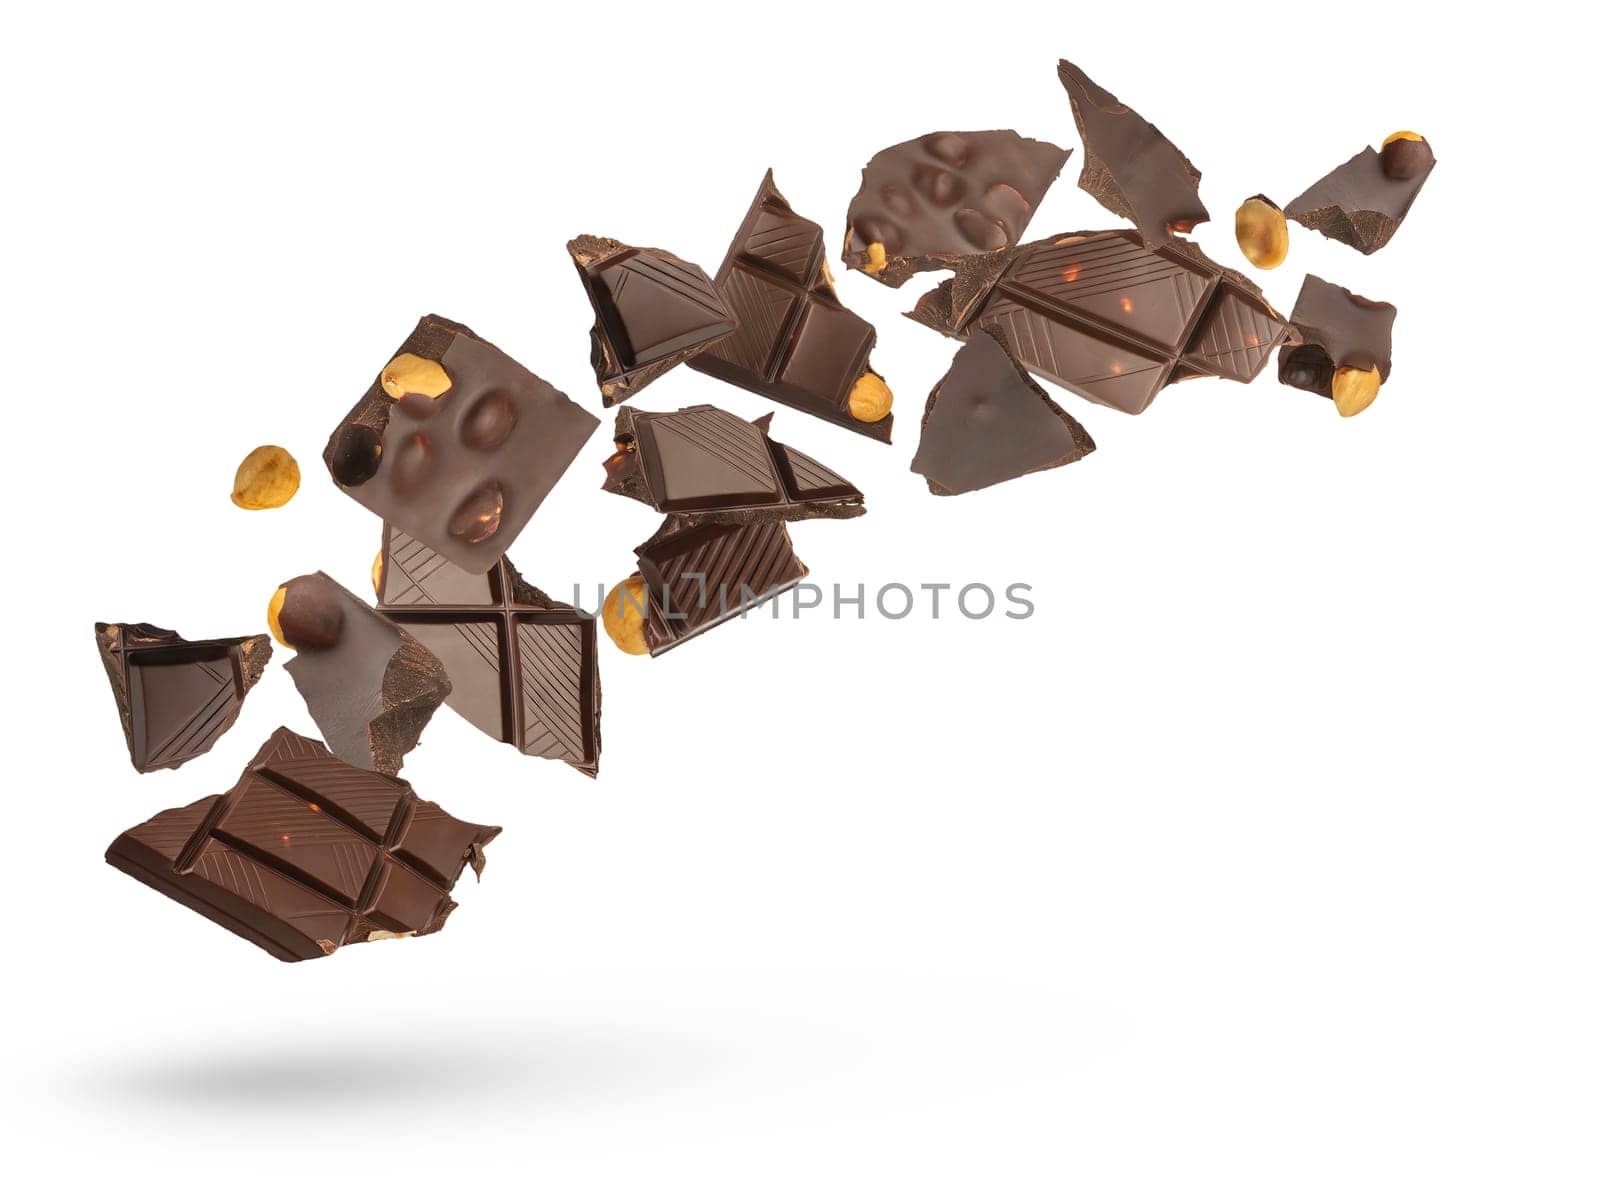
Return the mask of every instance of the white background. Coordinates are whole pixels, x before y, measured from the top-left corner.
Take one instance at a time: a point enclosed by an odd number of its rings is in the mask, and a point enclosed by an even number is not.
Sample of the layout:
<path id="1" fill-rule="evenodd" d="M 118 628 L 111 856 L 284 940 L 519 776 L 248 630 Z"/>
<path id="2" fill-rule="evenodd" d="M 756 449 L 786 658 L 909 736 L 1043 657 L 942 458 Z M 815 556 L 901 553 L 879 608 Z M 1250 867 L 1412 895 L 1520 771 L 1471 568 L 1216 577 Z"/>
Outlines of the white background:
<path id="1" fill-rule="evenodd" d="M 534 1187 L 559 1190 L 1571 1190 L 1596 1188 L 1595 437 L 1588 161 L 1593 70 L 1583 38 L 1535 4 L 1491 7 L 1105 4 L 945 5 L 942 21 L 863 3 L 486 9 L 464 6 L 32 6 L 7 18 L 4 49 L 5 648 L 5 1172 L 32 1188 L 105 1178 L 123 1187 Z M 908 470 L 922 401 L 955 347 L 899 316 L 919 294 L 842 276 L 841 295 L 881 329 L 875 361 L 899 395 L 897 442 L 888 448 L 778 407 L 774 433 L 849 475 L 870 495 L 866 519 L 796 526 L 795 545 L 820 584 L 1032 583 L 1038 614 L 1028 621 L 806 617 L 728 626 L 658 661 L 603 653 L 605 750 L 598 782 L 496 745 L 442 711 L 404 773 L 456 814 L 506 826 L 444 934 L 284 966 L 103 865 L 103 847 L 130 823 L 226 787 L 273 726 L 315 730 L 277 661 L 215 750 L 177 772 L 133 773 L 89 631 L 94 620 L 150 620 L 193 637 L 259 632 L 275 585 L 319 566 L 363 592 L 378 525 L 328 482 L 318 456 L 327 433 L 424 311 L 463 320 L 597 412 L 585 304 L 562 245 L 580 231 L 669 248 L 714 270 L 765 168 L 837 250 L 860 166 L 880 147 L 935 129 L 1004 127 L 1078 146 L 1054 60 L 1064 54 L 1159 124 L 1205 173 L 1202 247 L 1234 266 L 1232 208 L 1259 189 L 1281 201 L 1395 127 L 1425 131 L 1441 161 L 1402 232 L 1372 259 L 1296 227 L 1287 265 L 1259 280 L 1287 312 L 1306 269 L 1398 305 L 1392 381 L 1359 419 L 1275 382 L 1185 384 L 1137 420 L 1060 395 L 1100 444 L 1087 461 L 968 497 L 935 500 Z M 553 592 L 620 579 L 656 516 L 601 491 L 602 431 L 514 548 L 524 573 Z M 242 513 L 226 499 L 237 459 L 261 441 L 289 445 L 306 469 L 302 494 L 280 512 Z M 1032 223 L 1034 236 L 1116 224 L 1076 186 L 1080 149 Z M 710 400 L 752 418 L 769 404 L 683 369 L 645 391 L 643 409 Z"/>

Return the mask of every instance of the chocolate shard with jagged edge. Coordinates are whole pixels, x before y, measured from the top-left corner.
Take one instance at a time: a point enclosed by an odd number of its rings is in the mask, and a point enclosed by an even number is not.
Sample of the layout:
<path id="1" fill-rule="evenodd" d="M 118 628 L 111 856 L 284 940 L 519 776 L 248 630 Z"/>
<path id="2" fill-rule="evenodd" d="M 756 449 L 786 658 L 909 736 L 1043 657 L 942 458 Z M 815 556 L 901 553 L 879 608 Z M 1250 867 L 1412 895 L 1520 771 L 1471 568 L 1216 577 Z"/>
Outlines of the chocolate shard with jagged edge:
<path id="1" fill-rule="evenodd" d="M 1280 383 L 1332 398 L 1336 373 L 1342 368 L 1364 372 L 1376 369 L 1380 383 L 1387 383 L 1391 369 L 1392 328 L 1398 309 L 1390 303 L 1369 299 L 1308 273 L 1290 317 L 1300 342 L 1279 352 L 1278 365 Z"/>
<path id="2" fill-rule="evenodd" d="M 735 333 L 689 360 L 690 367 L 760 395 L 886 443 L 892 435 L 892 393 L 883 378 L 873 370 L 869 356 L 877 338 L 874 326 L 839 303 L 826 265 L 821 226 L 797 214 L 776 187 L 768 170 L 717 274 L 716 285 L 739 323 Z"/>
<path id="3" fill-rule="evenodd" d="M 582 449 L 600 420 L 466 327 L 431 314 L 424 317 L 330 437 L 323 458 L 335 482 L 359 503 L 472 573 L 484 573 L 499 560 Z"/>
<path id="4" fill-rule="evenodd" d="M 1369 255 L 1384 247 L 1398 230 L 1436 163 L 1427 142 L 1415 133 L 1395 133 L 1380 150 L 1368 146 L 1309 187 L 1284 208 L 1284 213 L 1304 226 Z"/>
<path id="5" fill-rule="evenodd" d="M 945 334 L 965 339 L 977 328 L 997 330 L 1014 358 L 1035 374 L 1062 385 L 1092 401 L 1132 414 L 1141 413 L 1170 383 L 1208 375 L 1246 383 L 1259 374 L 1273 350 L 1295 334 L 1249 279 L 1210 260 L 1192 243 L 1176 238 L 1158 249 L 1146 245 L 1136 231 L 1116 230 L 1061 235 L 972 260 L 919 300 L 909 317 Z"/>
<path id="6" fill-rule="evenodd" d="M 286 962 L 320 958 L 347 944 L 432 934 L 440 929 L 456 906 L 450 894 L 466 865 L 481 876 L 485 847 L 501 830 L 456 819 L 435 804 L 418 798 L 408 783 L 348 765 L 316 741 L 280 728 L 265 742 L 232 789 L 165 812 L 117 836 L 105 854 L 107 863 Z"/>
<path id="7" fill-rule="evenodd" d="M 274 638 L 297 653 L 286 666 L 330 750 L 350 765 L 394 775 L 401 768 L 405 754 L 415 747 L 426 724 L 451 692 L 451 682 L 440 659 L 417 639 L 319 571 L 290 580 L 274 592 L 267 614 Z"/>
<path id="8" fill-rule="evenodd" d="M 1137 112 L 1089 78 L 1079 67 L 1064 59 L 1058 63 L 1058 77 L 1067 92 L 1084 149 L 1084 162 L 1078 186 L 1109 210 L 1134 224 L 1147 243 L 1156 248 L 1211 218 L 1197 193 L 1201 174 L 1175 145 Z"/>
<path id="9" fill-rule="evenodd" d="M 95 623 L 95 639 L 114 695 L 132 764 L 141 773 L 176 767 L 207 752 L 236 721 L 246 695 L 260 678 L 272 651 L 268 635 L 189 641 L 172 631 L 146 623 Z"/>
<path id="10" fill-rule="evenodd" d="M 713 282 L 700 267 L 661 249 L 634 247 L 610 238 L 582 235 L 566 244 L 596 316 L 591 335 L 591 361 L 605 407 L 625 401 L 673 367 L 697 355 L 734 332 L 738 322 Z"/>
<path id="11" fill-rule="evenodd" d="M 1012 357 L 994 330 L 978 328 L 957 352 L 949 370 L 931 392 L 922 423 L 921 442 L 910 469 L 925 477 L 931 492 L 940 496 L 957 495 L 1077 461 L 1096 448 L 1083 426 L 1058 406 Z"/>
<path id="12" fill-rule="evenodd" d="M 850 518 L 866 513 L 863 494 L 845 478 L 805 454 L 769 438 L 771 413 L 752 423 L 709 404 L 667 413 L 647 413 L 624 407 L 618 414 L 614 437 L 617 450 L 606 462 L 605 491 L 630 497 L 689 523 L 712 520 L 730 523 L 818 518 Z"/>
<path id="13" fill-rule="evenodd" d="M 896 289 L 917 272 L 952 268 L 961 258 L 1017 245 L 1042 198 L 1057 177 L 1072 152 L 1048 142 L 1026 138 L 1011 130 L 934 132 L 878 152 L 863 169 L 861 187 L 849 206 L 842 259 L 845 265 Z"/>
<path id="14" fill-rule="evenodd" d="M 555 600 L 527 583 L 506 558 L 482 576 L 468 573 L 397 528 L 387 525 L 374 577 L 379 612 L 411 634 L 441 660 L 451 682 L 447 705 L 484 733 L 531 756 L 559 760 L 592 777 L 597 775 L 600 751 L 601 694 L 594 616 Z"/>

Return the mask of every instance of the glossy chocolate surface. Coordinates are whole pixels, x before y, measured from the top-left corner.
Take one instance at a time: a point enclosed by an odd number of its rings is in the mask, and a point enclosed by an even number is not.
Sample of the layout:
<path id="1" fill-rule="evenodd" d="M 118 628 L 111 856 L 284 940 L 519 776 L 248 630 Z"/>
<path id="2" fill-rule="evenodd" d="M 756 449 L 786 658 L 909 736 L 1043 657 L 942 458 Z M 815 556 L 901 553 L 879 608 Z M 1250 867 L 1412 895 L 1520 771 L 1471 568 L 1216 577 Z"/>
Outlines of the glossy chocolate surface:
<path id="1" fill-rule="evenodd" d="M 1314 275 L 1307 274 L 1290 319 L 1302 343 L 1279 352 L 1279 382 L 1331 398 L 1334 371 L 1344 366 L 1366 371 L 1377 366 L 1381 381 L 1387 382 L 1391 369 L 1392 327 L 1398 310 L 1392 304 L 1365 298 Z"/>
<path id="2" fill-rule="evenodd" d="M 1313 184 L 1283 209 L 1289 218 L 1368 255 L 1383 247 L 1394 236 L 1434 167 L 1431 151 L 1406 178 L 1391 177 L 1384 169 L 1382 152 L 1369 146 Z"/>

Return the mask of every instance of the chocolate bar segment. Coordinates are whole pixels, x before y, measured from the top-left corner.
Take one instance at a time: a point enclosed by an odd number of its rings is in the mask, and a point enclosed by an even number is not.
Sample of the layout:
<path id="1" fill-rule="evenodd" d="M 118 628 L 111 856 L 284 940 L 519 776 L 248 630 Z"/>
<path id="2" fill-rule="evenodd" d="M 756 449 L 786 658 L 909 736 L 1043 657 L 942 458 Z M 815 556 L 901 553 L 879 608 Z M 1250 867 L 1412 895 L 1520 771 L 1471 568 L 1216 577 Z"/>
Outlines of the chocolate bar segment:
<path id="1" fill-rule="evenodd" d="M 609 407 L 627 399 L 673 367 L 733 333 L 737 322 L 711 279 L 697 266 L 660 249 L 632 247 L 612 239 L 585 235 L 568 242 L 567 249 L 575 264 L 597 318 L 591 334 L 591 358 L 604 405 Z"/>
<path id="2" fill-rule="evenodd" d="M 717 275 L 716 284 L 737 319 L 739 328 L 733 335 L 691 359 L 689 367 L 886 443 L 891 438 L 893 419 L 886 404 L 865 401 L 870 391 L 886 396 L 887 388 L 871 367 L 869 356 L 877 336 L 872 325 L 840 304 L 827 273 L 821 226 L 795 213 L 775 186 L 769 169 Z"/>
<path id="3" fill-rule="evenodd" d="M 1110 211 L 1135 224 L 1146 243 L 1156 248 L 1210 218 L 1198 195 L 1200 173 L 1177 147 L 1139 114 L 1089 78 L 1080 68 L 1063 59 L 1058 64 L 1058 76 L 1067 92 L 1086 156 L 1078 185 Z"/>
<path id="4" fill-rule="evenodd" d="M 1385 169 L 1385 154 L 1369 146 L 1316 182 L 1284 208 L 1285 215 L 1307 227 L 1369 255 L 1386 245 L 1397 231 L 1434 167 L 1431 149 L 1403 169 Z M 1401 147 L 1426 146 L 1426 142 L 1410 141 Z"/>
<path id="5" fill-rule="evenodd" d="M 601 695 L 594 618 L 529 586 L 509 561 L 503 559 L 484 576 L 467 573 L 397 528 L 386 526 L 377 583 L 378 609 L 440 658 L 451 682 L 446 704 L 486 734 L 531 756 L 561 760 L 593 778 L 599 763 Z"/>
<path id="6" fill-rule="evenodd" d="M 1053 402 L 1012 357 L 993 331 L 979 326 L 956 354 L 950 369 L 931 392 L 922 424 L 922 439 L 910 469 L 924 476 L 932 493 L 943 496 L 969 492 L 1035 472 L 1074 463 L 1096 448 L 1083 426 Z"/>
<path id="7" fill-rule="evenodd" d="M 598 419 L 464 326 L 431 315 L 424 318 L 330 438 L 323 457 L 335 481 L 358 502 L 470 572 L 483 573 L 493 566 L 532 516 L 597 427 Z"/>
<path id="8" fill-rule="evenodd" d="M 1376 367 L 1381 381 L 1387 382 L 1391 368 L 1392 327 L 1398 310 L 1391 304 L 1366 298 L 1308 273 L 1290 317 L 1301 342 L 1280 352 L 1278 362 L 1280 383 L 1332 398 L 1334 372 L 1342 367 L 1365 371 Z"/>
<path id="9" fill-rule="evenodd" d="M 317 742 L 280 728 L 269 738 L 230 791 L 163 813 L 121 834 L 106 851 L 106 862 L 283 960 L 296 961 L 326 956 L 347 943 L 436 933 L 457 904 L 449 897 L 466 864 L 481 874 L 484 847 L 501 829 L 457 820 L 432 803 L 418 799 L 408 783 L 349 766 Z"/>
<path id="10" fill-rule="evenodd" d="M 771 414 L 753 423 L 707 404 L 668 413 L 647 413 L 624 408 L 618 414 L 614 438 L 618 451 L 607 460 L 605 490 L 644 502 L 660 512 L 678 515 L 685 523 L 709 520 L 740 522 L 855 517 L 865 512 L 863 495 L 849 481 L 805 454 L 772 440 L 768 434 Z"/>
<path id="11" fill-rule="evenodd" d="M 395 775 L 430 719 L 452 690 L 441 660 L 412 636 L 320 572 L 290 580 L 278 590 L 268 613 L 278 639 L 299 653 L 285 665 L 331 751 L 350 765 Z"/>
<path id="12" fill-rule="evenodd" d="M 176 767 L 207 752 L 237 720 L 244 698 L 259 679 L 272 652 L 266 635 L 189 642 L 174 632 L 146 623 L 95 623 L 95 638 L 117 705 L 132 764 L 141 773 Z"/>
<path id="13" fill-rule="evenodd" d="M 1147 247 L 1136 232 L 1123 230 L 1066 234 L 972 261 L 918 302 L 910 317 L 948 335 L 965 338 L 978 326 L 997 330 L 1014 357 L 1035 374 L 1061 384 L 1088 399 L 1128 413 L 1140 413 L 1173 381 L 1208 375 L 1247 383 L 1259 373 L 1272 351 L 1292 333 L 1251 281 L 1214 263 L 1188 241 L 1174 240 L 1158 250 Z"/>
<path id="14" fill-rule="evenodd" d="M 1059 174 L 1071 152 L 1047 142 L 1025 138 L 1011 130 L 934 132 L 882 150 L 863 169 L 861 187 L 849 206 L 843 263 L 896 289 L 917 272 L 952 267 L 962 257 L 1017 245 L 1042 197 Z"/>

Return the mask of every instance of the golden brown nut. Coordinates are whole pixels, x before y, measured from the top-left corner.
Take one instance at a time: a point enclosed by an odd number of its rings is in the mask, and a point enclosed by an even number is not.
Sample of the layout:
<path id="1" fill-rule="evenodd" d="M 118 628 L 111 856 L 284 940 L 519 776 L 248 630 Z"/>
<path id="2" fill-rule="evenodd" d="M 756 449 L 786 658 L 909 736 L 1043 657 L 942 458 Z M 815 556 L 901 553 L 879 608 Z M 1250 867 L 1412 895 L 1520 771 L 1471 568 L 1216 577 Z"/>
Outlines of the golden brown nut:
<path id="1" fill-rule="evenodd" d="M 287 597 L 287 590 L 286 586 L 280 586 L 273 594 L 269 601 L 267 613 L 267 623 L 272 637 L 283 646 L 288 647 L 281 628 L 280 617 L 284 603 Z"/>
<path id="2" fill-rule="evenodd" d="M 645 611 L 647 606 L 647 595 L 643 577 L 636 573 L 618 584 L 610 591 L 603 605 L 602 618 L 604 627 L 615 644 L 626 653 L 636 655 L 648 654 L 649 650 L 644 634 Z"/>
<path id="3" fill-rule="evenodd" d="M 1339 413 L 1346 417 L 1354 416 L 1370 406 L 1378 394 L 1381 382 L 1380 372 L 1377 366 L 1364 370 L 1347 366 L 1336 369 L 1332 382 L 1332 397 Z"/>
<path id="4" fill-rule="evenodd" d="M 439 362 L 408 353 L 402 353 L 389 362 L 382 371 L 380 379 L 383 388 L 390 397 L 397 400 L 409 394 L 416 394 L 435 399 L 448 390 L 451 384 L 450 378 Z"/>
<path id="5" fill-rule="evenodd" d="M 1391 144 L 1399 140 L 1420 141 L 1425 140 L 1420 134 L 1410 130 L 1399 130 L 1389 135 L 1382 143 L 1382 147 L 1386 148 Z"/>
<path id="6" fill-rule="evenodd" d="M 863 271 L 869 275 L 875 275 L 883 271 L 887 265 L 886 249 L 884 244 L 876 242 L 867 244 L 867 262 L 863 267 Z"/>
<path id="7" fill-rule="evenodd" d="M 233 503 L 243 509 L 255 510 L 277 508 L 286 504 L 297 492 L 300 482 L 300 473 L 296 459 L 285 449 L 275 445 L 263 445 L 252 450 L 238 466 L 231 496 Z"/>
<path id="8" fill-rule="evenodd" d="M 1245 200 L 1236 211 L 1236 239 L 1242 253 L 1251 264 L 1260 269 L 1274 269 L 1285 260 L 1289 247 L 1289 236 L 1285 218 L 1281 210 L 1264 196 L 1258 195 Z"/>
<path id="9" fill-rule="evenodd" d="M 371 569 L 371 578 L 374 589 L 376 595 L 382 596 L 383 566 L 384 555 L 381 549 L 375 555 Z"/>
<path id="10" fill-rule="evenodd" d="M 882 378 L 869 370 L 860 376 L 851 390 L 848 403 L 851 416 L 860 422 L 874 423 L 880 421 L 890 413 L 893 401 L 892 393 Z"/>

